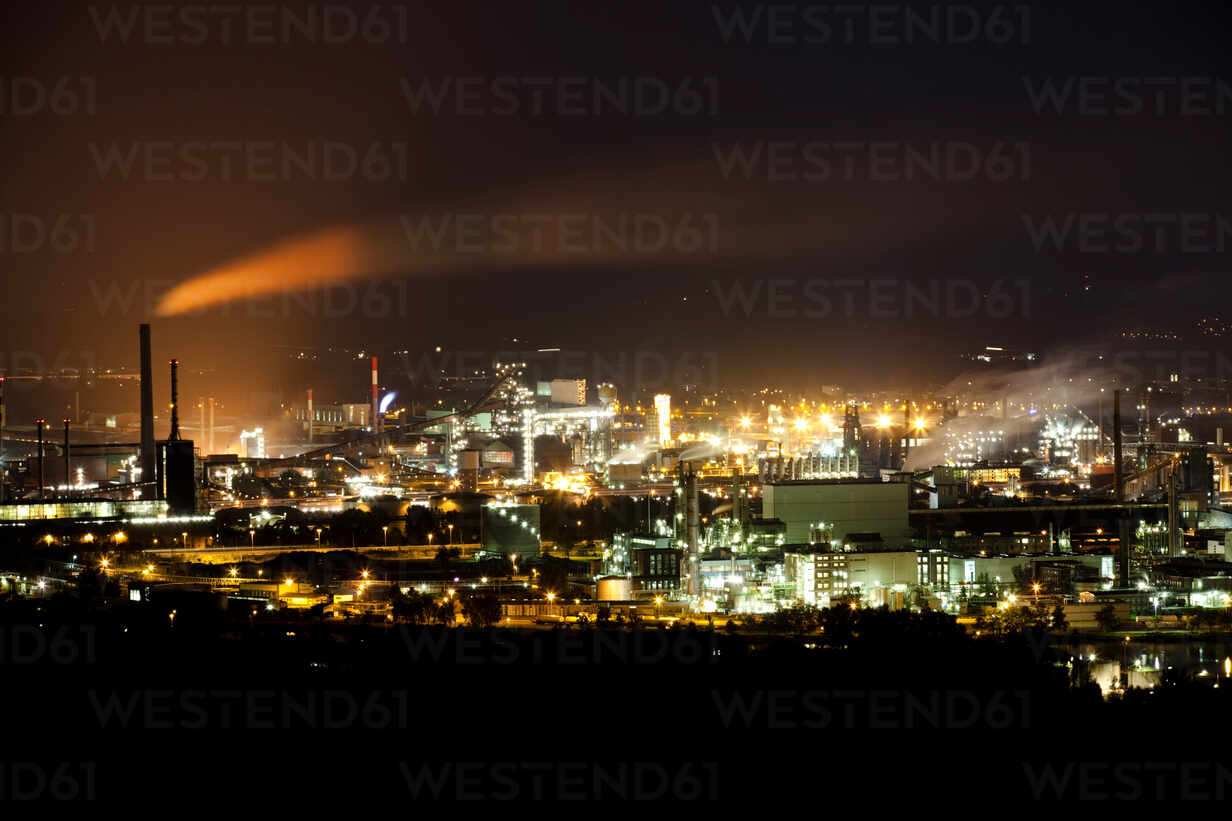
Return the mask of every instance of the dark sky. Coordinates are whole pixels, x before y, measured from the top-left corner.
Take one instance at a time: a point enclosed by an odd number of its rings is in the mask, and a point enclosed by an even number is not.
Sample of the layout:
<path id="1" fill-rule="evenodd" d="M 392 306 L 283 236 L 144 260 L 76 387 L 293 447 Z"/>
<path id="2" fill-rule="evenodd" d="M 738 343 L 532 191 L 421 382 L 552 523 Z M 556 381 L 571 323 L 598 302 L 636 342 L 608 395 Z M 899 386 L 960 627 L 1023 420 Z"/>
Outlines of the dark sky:
<path id="1" fill-rule="evenodd" d="M 256 381 L 278 345 L 424 352 L 438 345 L 474 352 L 501 350 L 511 338 L 603 356 L 709 357 L 725 381 L 871 385 L 941 382 L 961 365 L 956 354 L 990 343 L 1041 351 L 1112 340 L 1122 328 L 1193 329 L 1196 318 L 1223 310 L 1229 236 L 1218 232 L 1229 180 L 1228 14 L 1219 3 L 945 4 L 937 37 L 908 20 L 929 20 L 934 4 L 887 5 L 841 17 L 824 5 L 635 2 L 254 4 L 248 18 L 201 5 L 23 2 L 4 5 L 2 161 L 6 298 L 0 306 L 0 340 L 9 358 L 133 364 L 136 323 L 149 319 L 161 293 L 176 283 L 298 237 L 346 227 L 361 245 L 400 220 L 480 219 L 479 243 L 423 261 L 407 248 L 381 251 L 376 280 L 354 280 L 322 300 L 245 303 L 186 317 L 154 318 L 157 351 L 215 370 L 228 382 Z M 538 253 L 525 230 L 494 252 L 491 225 L 501 218 L 563 226 L 623 225 L 625 247 L 614 250 L 583 227 L 566 253 Z M 336 152 L 334 172 L 275 172 L 277 147 Z M 1032 241 L 1031 229 L 1082 216 L 1088 231 L 1055 247 Z M 628 112 L 595 105 L 589 94 L 637 84 L 649 95 Z M 1071 92 L 1062 112 L 1033 106 L 1032 95 L 1047 83 Z M 405 88 L 445 90 L 441 110 L 409 104 Z M 99 167 L 107 152 L 150 158 L 127 172 Z M 279 31 L 287 13 L 317 23 L 309 35 Z M 675 226 L 671 241 L 658 248 L 651 226 Z M 1149 215 L 1165 227 L 1127 240 Z M 345 159 L 369 154 L 368 170 L 350 171 Z M 1121 217 L 1131 235 L 1100 233 Z M 237 150 L 264 160 L 244 165 Z"/>

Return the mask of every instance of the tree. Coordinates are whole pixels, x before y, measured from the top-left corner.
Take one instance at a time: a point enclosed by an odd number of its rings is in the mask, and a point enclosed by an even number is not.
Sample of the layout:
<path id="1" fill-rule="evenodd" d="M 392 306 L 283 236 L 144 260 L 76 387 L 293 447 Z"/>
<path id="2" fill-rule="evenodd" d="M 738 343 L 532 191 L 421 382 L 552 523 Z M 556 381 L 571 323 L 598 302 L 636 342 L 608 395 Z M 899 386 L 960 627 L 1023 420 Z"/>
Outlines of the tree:
<path id="1" fill-rule="evenodd" d="M 459 558 L 461 554 L 459 549 L 446 546 L 439 548 L 435 556 L 435 560 L 441 569 L 448 571 L 451 559 Z"/>
<path id="2" fill-rule="evenodd" d="M 1106 632 L 1113 630 L 1119 625 L 1119 619 L 1116 614 L 1115 608 L 1112 603 L 1108 603 L 1097 612 L 1095 618 L 1100 627 Z"/>
<path id="3" fill-rule="evenodd" d="M 391 604 L 395 620 L 409 622 L 413 624 L 426 624 L 433 620 L 436 613 L 436 603 L 430 595 L 411 590 L 408 594 L 403 594 L 395 584 L 391 598 Z"/>
<path id="4" fill-rule="evenodd" d="M 456 608 L 455 603 L 452 597 L 448 597 L 436 607 L 435 617 L 437 622 L 443 625 L 452 626 L 456 618 Z"/>
<path id="5" fill-rule="evenodd" d="M 462 603 L 462 612 L 471 625 L 484 628 L 492 626 L 500 621 L 502 612 L 500 602 L 495 596 L 484 594 L 468 596 Z"/>
<path id="6" fill-rule="evenodd" d="M 1004 615 L 1004 621 L 1007 630 L 1011 632 L 1019 632 L 1027 629 L 1033 623 L 1033 615 L 1031 609 L 1025 605 L 1017 608 L 1011 608 L 1006 611 Z"/>
<path id="7" fill-rule="evenodd" d="M 1063 604 L 1058 603 L 1052 611 L 1051 618 L 1051 630 L 1058 632 L 1063 632 L 1068 629 L 1069 625 Z"/>

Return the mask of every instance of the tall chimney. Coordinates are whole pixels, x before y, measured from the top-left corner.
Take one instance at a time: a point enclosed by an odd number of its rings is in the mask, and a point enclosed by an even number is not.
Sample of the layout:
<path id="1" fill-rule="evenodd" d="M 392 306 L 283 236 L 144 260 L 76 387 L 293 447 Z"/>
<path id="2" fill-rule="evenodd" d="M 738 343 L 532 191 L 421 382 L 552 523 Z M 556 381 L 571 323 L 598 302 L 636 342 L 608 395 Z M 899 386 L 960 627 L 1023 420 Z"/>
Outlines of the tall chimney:
<path id="1" fill-rule="evenodd" d="M 37 439 L 38 497 L 40 499 L 44 498 L 44 427 L 46 423 L 45 419 L 40 418 L 35 420 L 37 427 Z"/>
<path id="2" fill-rule="evenodd" d="M 208 430 L 207 439 L 208 453 L 212 454 L 216 452 L 215 447 L 215 397 L 208 397 Z"/>
<path id="3" fill-rule="evenodd" d="M 64 431 L 63 456 L 64 460 L 65 480 L 65 486 L 71 485 L 71 467 L 70 444 L 70 426 L 71 422 L 70 418 L 66 417 L 63 419 Z"/>
<path id="4" fill-rule="evenodd" d="M 4 457 L 5 453 L 4 444 L 4 434 L 7 420 L 6 415 L 6 406 L 4 396 L 4 378 L 0 376 L 0 503 L 5 502 L 6 484 L 6 476 L 4 468 Z"/>
<path id="5" fill-rule="evenodd" d="M 1168 558 L 1175 558 L 1179 557 L 1182 540 L 1178 538 L 1180 521 L 1178 505 L 1179 476 L 1176 463 L 1174 462 L 1169 473 L 1168 484 Z"/>
<path id="6" fill-rule="evenodd" d="M 1119 502 L 1124 498 L 1122 469 L 1123 465 L 1120 396 L 1121 391 L 1117 388 L 1114 392 L 1113 400 L 1114 474 L 1114 492 L 1115 500 Z"/>
<path id="7" fill-rule="evenodd" d="M 1097 395 L 1097 424 L 1098 428 L 1097 449 L 1097 455 L 1101 456 L 1105 455 L 1103 439 L 1104 427 L 1102 405 L 1103 390 Z"/>
<path id="8" fill-rule="evenodd" d="M 178 393 L 178 360 L 174 359 L 169 361 L 171 374 L 171 426 L 168 441 L 179 441 Z"/>
<path id="9" fill-rule="evenodd" d="M 307 389 L 307 406 L 308 426 L 307 433 L 309 443 L 313 442 L 314 424 L 314 417 L 313 394 L 312 389 Z"/>
<path id="10" fill-rule="evenodd" d="M 379 408 L 378 385 L 378 358 L 374 355 L 371 359 L 371 413 L 372 421 L 371 428 L 374 433 L 380 433 Z"/>
<path id="11" fill-rule="evenodd" d="M 911 402 L 908 398 L 905 402 L 903 410 L 903 432 L 901 458 L 899 463 L 896 467 L 901 470 L 905 468 L 909 453 L 909 444 L 914 431 L 912 424 L 911 413 Z"/>
<path id="12" fill-rule="evenodd" d="M 699 560 L 699 504 L 697 476 L 691 464 L 686 465 L 684 477 L 684 490 L 686 510 L 686 542 L 688 553 L 688 594 L 697 600 L 703 593 L 700 570 L 701 566 Z"/>
<path id="13" fill-rule="evenodd" d="M 153 380 L 151 358 L 150 324 L 141 324 L 139 329 L 140 347 L 140 464 L 142 482 L 152 482 L 155 476 L 156 462 L 153 417 Z"/>

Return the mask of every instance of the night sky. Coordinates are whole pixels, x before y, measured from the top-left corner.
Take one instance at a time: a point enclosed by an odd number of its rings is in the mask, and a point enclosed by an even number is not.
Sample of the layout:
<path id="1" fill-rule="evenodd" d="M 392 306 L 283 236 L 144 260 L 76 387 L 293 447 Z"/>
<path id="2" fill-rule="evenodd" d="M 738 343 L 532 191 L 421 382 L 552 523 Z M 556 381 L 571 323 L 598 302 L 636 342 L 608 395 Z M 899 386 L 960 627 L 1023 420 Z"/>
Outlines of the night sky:
<path id="1" fill-rule="evenodd" d="M 839 18 L 826 6 L 678 2 L 256 4 L 249 23 L 199 5 L 5 3 L 0 49 L 4 90 L 2 158 L 6 298 L 0 304 L 0 341 L 7 356 L 134 366 L 137 322 L 154 321 L 156 350 L 235 383 L 283 376 L 265 370 L 292 348 L 493 352 L 522 344 L 618 355 L 705 356 L 730 385 L 928 385 L 945 381 L 964 365 L 957 355 L 990 344 L 1045 352 L 1086 344 L 1114 346 L 1127 327 L 1176 331 L 1182 345 L 1211 346 L 1196 334 L 1195 320 L 1222 312 L 1227 275 L 1229 161 L 1228 14 L 1219 3 L 949 4 L 980 21 L 972 38 L 962 13 L 938 37 L 903 43 L 907 10 L 927 18 L 933 5 L 919 3 Z M 328 309 L 305 302 L 239 303 L 173 318 L 153 316 L 156 303 L 171 286 L 290 241 L 339 231 L 339 277 L 353 277 Z M 492 251 L 492 221 L 530 216 L 553 225 L 634 222 L 701 226 L 701 248 L 680 234 L 663 248 L 607 248 L 584 231 L 566 248 L 536 249 L 525 230 Z M 379 157 L 368 171 L 286 175 L 205 149 L 201 166 L 179 157 L 192 146 L 237 143 L 259 154 L 274 146 L 334 145 L 361 156 L 375 143 Z M 1091 214 L 1093 227 L 1121 215 L 1170 215 L 1162 238 L 1122 247 L 1108 234 L 1035 247 L 1030 226 Z M 448 217 L 480 220 L 479 252 L 418 255 L 393 237 L 405 221 Z M 630 110 L 597 109 L 587 89 L 641 83 L 648 96 Z M 337 42 L 277 30 L 285 8 L 298 19 L 331 13 Z M 958 152 L 954 168 L 908 180 L 903 156 Z M 1063 111 L 1033 107 L 1032 94 L 1049 81 L 1072 89 Z M 148 168 L 101 167 L 108 151 L 155 155 Z M 407 89 L 447 89 L 439 111 L 410 105 Z M 1122 78 L 1170 78 L 1159 98 L 1139 84 L 1108 92 Z M 288 277 L 323 258 L 312 248 L 275 272 Z M 346 29 L 355 20 L 375 20 L 367 36 Z M 1083 79 L 1097 94 L 1080 103 L 1075 90 Z M 746 174 L 732 158 L 757 155 Z"/>

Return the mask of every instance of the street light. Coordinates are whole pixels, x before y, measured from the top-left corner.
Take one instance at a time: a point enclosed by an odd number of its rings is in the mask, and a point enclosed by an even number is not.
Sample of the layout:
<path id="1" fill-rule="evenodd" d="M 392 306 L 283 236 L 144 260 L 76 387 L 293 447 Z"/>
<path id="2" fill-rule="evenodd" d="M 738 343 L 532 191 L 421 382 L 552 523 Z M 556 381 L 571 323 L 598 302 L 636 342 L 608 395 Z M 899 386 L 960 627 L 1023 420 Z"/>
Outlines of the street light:
<path id="1" fill-rule="evenodd" d="M 250 548 L 253 548 L 255 545 L 255 529 L 251 528 L 249 529 L 250 537 Z"/>
<path id="2" fill-rule="evenodd" d="M 387 547 L 388 545 L 388 534 L 389 526 L 383 526 L 382 528 L 384 536 L 384 546 Z"/>
<path id="3" fill-rule="evenodd" d="M 454 524 L 450 523 L 448 526 L 449 533 L 450 535 L 449 540 L 449 544 L 452 545 L 453 543 L 452 536 L 454 528 Z"/>

